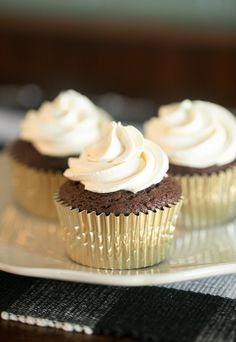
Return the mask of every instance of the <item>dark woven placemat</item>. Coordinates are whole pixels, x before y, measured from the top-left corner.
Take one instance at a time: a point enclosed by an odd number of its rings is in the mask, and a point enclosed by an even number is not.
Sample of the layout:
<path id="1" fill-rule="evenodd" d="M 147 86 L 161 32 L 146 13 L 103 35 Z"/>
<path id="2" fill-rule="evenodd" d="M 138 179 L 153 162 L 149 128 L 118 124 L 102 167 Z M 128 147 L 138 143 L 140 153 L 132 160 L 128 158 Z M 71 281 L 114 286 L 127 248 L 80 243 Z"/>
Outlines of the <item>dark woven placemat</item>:
<path id="1" fill-rule="evenodd" d="M 162 341 L 236 341 L 236 299 L 236 276 L 232 275 L 205 280 L 173 285 L 166 287 L 139 287 L 133 288 L 100 286 L 74 283 L 17 276 L 0 272 L 0 309 L 2 318 L 13 320 L 28 324 L 58 328 L 70 331 L 83 331 L 89 334 L 95 334 L 138 337 L 143 340 Z"/>

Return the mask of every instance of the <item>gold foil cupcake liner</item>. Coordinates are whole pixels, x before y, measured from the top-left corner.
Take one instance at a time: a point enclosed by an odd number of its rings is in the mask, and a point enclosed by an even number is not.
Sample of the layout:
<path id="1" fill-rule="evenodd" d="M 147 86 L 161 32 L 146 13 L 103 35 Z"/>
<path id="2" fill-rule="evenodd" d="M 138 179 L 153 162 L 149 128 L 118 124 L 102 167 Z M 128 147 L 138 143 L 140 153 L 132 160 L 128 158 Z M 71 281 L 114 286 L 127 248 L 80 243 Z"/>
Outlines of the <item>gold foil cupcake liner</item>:
<path id="1" fill-rule="evenodd" d="M 195 228 L 204 228 L 210 226 L 219 225 L 227 222 L 235 218 L 236 214 L 236 165 L 218 173 L 198 175 L 180 176 L 182 175 L 175 176 L 176 180 L 181 184 L 184 197 L 184 203 L 178 221 L 178 227 L 190 229 Z"/>
<path id="2" fill-rule="evenodd" d="M 28 166 L 18 161 L 11 156 L 9 156 L 11 176 L 11 185 L 14 197 L 20 205 L 25 209 L 32 213 L 40 216 L 45 218 L 56 219 L 58 218 L 53 198 L 54 194 L 58 189 L 65 181 L 63 174 L 59 172 L 55 172 L 40 170 Z"/>
<path id="3" fill-rule="evenodd" d="M 106 215 L 103 213 L 98 215 L 94 212 L 80 211 L 77 209 L 73 209 L 62 202 L 56 193 L 55 201 L 60 221 L 64 231 L 64 239 L 68 255 L 71 259 L 80 264 L 96 268 L 109 269 L 134 269 L 154 265 L 164 260 L 168 254 L 174 234 L 175 228 L 175 223 L 182 204 L 182 199 L 177 203 L 161 210 L 150 211 L 146 214 L 142 213 L 138 215 L 132 213 L 127 216 L 123 214 L 117 216 L 113 214 Z"/>

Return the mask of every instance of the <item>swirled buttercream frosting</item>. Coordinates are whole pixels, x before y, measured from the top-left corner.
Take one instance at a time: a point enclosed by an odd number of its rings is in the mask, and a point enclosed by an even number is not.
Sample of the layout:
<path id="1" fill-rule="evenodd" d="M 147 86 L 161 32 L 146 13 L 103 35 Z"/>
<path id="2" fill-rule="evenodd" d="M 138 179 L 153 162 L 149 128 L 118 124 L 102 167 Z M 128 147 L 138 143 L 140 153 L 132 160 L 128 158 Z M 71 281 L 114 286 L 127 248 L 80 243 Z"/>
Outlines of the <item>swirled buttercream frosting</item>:
<path id="1" fill-rule="evenodd" d="M 41 154 L 56 157 L 60 157 L 79 154 L 87 145 L 99 140 L 104 124 L 109 121 L 109 116 L 101 109 L 97 107 L 86 97 L 72 90 L 68 90 L 59 94 L 52 102 L 44 102 L 37 111 L 33 110 L 28 112 L 22 124 L 20 138 L 31 143 Z"/>
<path id="2" fill-rule="evenodd" d="M 99 193 L 105 193 L 114 192 L 120 190 L 126 190 L 134 193 L 147 188 L 154 184 L 159 184 L 166 175 L 169 165 L 167 156 L 158 145 L 144 138 L 142 134 L 137 129 L 132 126 L 124 126 L 119 123 L 112 122 L 107 126 L 103 136 L 98 144 L 93 144 L 85 148 L 79 158 L 69 158 L 69 167 L 64 174 L 69 180 L 81 182 L 87 190 Z"/>
<path id="3" fill-rule="evenodd" d="M 180 103 L 172 104 L 160 107 L 159 113 L 159 117 L 152 118 L 144 124 L 145 137 L 159 144 L 168 156 L 171 163 L 189 167 L 204 168 L 216 165 L 220 166 L 232 162 L 236 159 L 236 120 L 232 113 L 220 106 L 209 102 L 201 101 L 194 101 L 186 100 Z"/>

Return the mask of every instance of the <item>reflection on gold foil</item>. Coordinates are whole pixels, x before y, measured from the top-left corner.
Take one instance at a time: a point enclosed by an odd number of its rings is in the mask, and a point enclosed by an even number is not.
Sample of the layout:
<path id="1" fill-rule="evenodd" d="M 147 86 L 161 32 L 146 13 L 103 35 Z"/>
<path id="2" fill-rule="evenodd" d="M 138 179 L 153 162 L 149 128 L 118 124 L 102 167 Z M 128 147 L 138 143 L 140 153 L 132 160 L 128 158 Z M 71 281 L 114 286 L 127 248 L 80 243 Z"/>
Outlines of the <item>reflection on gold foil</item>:
<path id="1" fill-rule="evenodd" d="M 73 279 L 79 281 L 81 272 L 90 274 L 117 276 L 133 276 L 142 277 L 157 276 L 156 280 L 158 283 L 158 276 L 177 275 L 181 272 L 195 271 L 196 277 L 199 270 L 207 266 L 218 265 L 223 262 L 227 264 L 236 262 L 236 220 L 226 224 L 215 226 L 205 229 L 201 227 L 197 227 L 193 230 L 176 229 L 174 239 L 167 260 L 151 267 L 128 270 L 109 270 L 99 269 L 83 266 L 70 260 L 65 252 L 64 243 L 62 240 L 63 232 L 60 228 L 59 223 L 43 219 L 24 210 L 12 200 L 8 176 L 8 169 L 5 157 L 0 157 L 0 185 L 1 193 L 5 195 L 0 197 L 0 263 L 6 264 L 12 266 L 32 267 L 37 270 L 40 277 L 40 269 L 50 269 L 52 278 L 61 271 L 66 270 L 74 272 Z"/>
<path id="2" fill-rule="evenodd" d="M 235 166 L 224 171 L 210 175 L 177 176 L 175 178 L 180 182 L 184 196 L 184 203 L 177 223 L 178 227 L 184 229 L 184 228 L 195 229 L 223 224 L 235 218 L 236 216 L 236 166 Z"/>
<path id="3" fill-rule="evenodd" d="M 1 197 L 0 228 L 0 246 L 3 244 L 8 247 L 4 251 L 0 248 L 0 262 L 8 262 L 8 253 L 11 254 L 13 249 L 19 248 L 19 251 L 14 262 L 21 266 L 25 266 L 26 259 L 28 266 L 39 268 L 53 268 L 58 271 L 63 270 L 67 270 L 100 274 L 122 276 L 129 275 L 142 276 L 176 274 L 182 271 L 195 270 L 196 274 L 201 267 L 223 263 L 231 263 L 236 261 L 236 221 L 224 225 L 211 228 L 188 231 L 175 231 L 175 238 L 170 250 L 168 259 L 160 264 L 150 267 L 128 270 L 108 270 L 85 267 L 70 260 L 65 252 L 64 243 L 62 240 L 63 232 L 60 228 L 58 223 L 45 220 L 34 215 L 30 215 L 25 211 L 9 199 L 7 204 Z M 28 253 L 28 257 L 24 258 L 24 253 Z"/>
<path id="4" fill-rule="evenodd" d="M 61 173 L 57 172 L 52 172 L 34 169 L 27 166 L 15 160 L 11 157 L 9 157 L 11 174 L 11 180 L 12 190 L 15 197 L 19 204 L 24 208 L 30 212 L 39 216 L 52 219 L 57 219 L 57 215 L 53 199 L 53 196 L 56 190 L 57 191 L 61 184 L 65 183 L 65 179 Z"/>
<path id="5" fill-rule="evenodd" d="M 176 204 L 162 210 L 150 211 L 146 214 L 142 213 L 138 215 L 132 214 L 126 216 L 122 214 L 118 216 L 112 214 L 108 215 L 102 214 L 98 215 L 94 212 L 89 213 L 85 211 L 80 212 L 64 205 L 57 199 L 56 205 L 61 223 L 64 229 L 65 243 L 68 255 L 75 261 L 81 264 L 97 268 L 110 269 L 131 269 L 149 266 L 159 263 L 165 259 L 169 251 L 173 239 L 175 228 L 175 223 L 182 204 L 182 199 Z"/>

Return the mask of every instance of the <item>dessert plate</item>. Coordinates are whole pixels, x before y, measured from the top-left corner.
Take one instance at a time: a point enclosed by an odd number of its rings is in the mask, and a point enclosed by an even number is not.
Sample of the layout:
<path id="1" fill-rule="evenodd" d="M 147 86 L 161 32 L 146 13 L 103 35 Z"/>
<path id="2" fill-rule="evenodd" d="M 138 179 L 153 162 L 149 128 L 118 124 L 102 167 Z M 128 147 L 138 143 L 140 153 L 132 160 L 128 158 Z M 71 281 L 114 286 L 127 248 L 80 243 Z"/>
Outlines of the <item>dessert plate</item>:
<path id="1" fill-rule="evenodd" d="M 62 238 L 62 232 L 58 222 L 44 220 L 29 214 L 18 206 L 14 201 L 11 195 L 9 181 L 9 174 L 6 156 L 0 155 L 0 270 L 20 275 L 89 283 L 119 286 L 137 286 L 162 284 L 236 272 L 236 221 L 220 226 L 205 230 L 184 231 L 180 226 L 176 231 L 176 238 L 172 246 L 169 259 L 165 262 L 155 266 L 136 270 L 101 270 L 85 267 L 72 262 L 67 256 L 64 249 Z"/>

